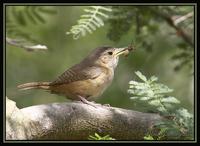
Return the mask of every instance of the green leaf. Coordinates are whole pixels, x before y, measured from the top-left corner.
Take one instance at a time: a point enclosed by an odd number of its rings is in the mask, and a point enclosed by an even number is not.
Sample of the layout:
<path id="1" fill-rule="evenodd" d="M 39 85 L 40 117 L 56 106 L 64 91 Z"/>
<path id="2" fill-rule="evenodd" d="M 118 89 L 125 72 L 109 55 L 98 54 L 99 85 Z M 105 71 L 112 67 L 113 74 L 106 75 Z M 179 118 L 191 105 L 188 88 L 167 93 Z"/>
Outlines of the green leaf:
<path id="1" fill-rule="evenodd" d="M 132 81 L 129 81 L 129 84 L 138 85 L 138 82 L 134 81 L 130 80 Z"/>
<path id="2" fill-rule="evenodd" d="M 141 97 L 140 100 L 145 101 L 151 99 L 151 97 Z"/>
<path id="3" fill-rule="evenodd" d="M 158 107 L 157 108 L 157 109 L 160 113 L 164 114 L 166 111 L 166 109 L 162 106 Z"/>
<path id="4" fill-rule="evenodd" d="M 183 117 L 188 118 L 192 118 L 193 117 L 191 113 L 189 113 L 187 109 L 181 108 L 177 110 L 176 109 L 176 113 Z"/>
<path id="5" fill-rule="evenodd" d="M 110 135 L 102 136 L 101 136 L 97 133 L 95 133 L 94 136 L 90 135 L 89 135 L 88 139 L 91 140 L 115 140 L 115 139 L 109 136 Z"/>
<path id="6" fill-rule="evenodd" d="M 104 26 L 104 22 L 103 21 L 100 17 L 94 16 L 93 18 L 96 22 L 102 26 Z"/>
<path id="7" fill-rule="evenodd" d="M 106 18 L 110 17 L 109 16 L 99 11 L 96 13 Z"/>
<path id="8" fill-rule="evenodd" d="M 146 82 L 148 80 L 146 78 L 141 72 L 137 71 L 134 73 L 142 80 Z"/>
<path id="9" fill-rule="evenodd" d="M 146 92 L 147 96 L 152 97 L 154 97 L 154 94 L 153 90 L 149 89 L 147 89 Z"/>
<path id="10" fill-rule="evenodd" d="M 17 39 L 22 39 L 26 40 L 26 45 L 27 44 L 35 44 L 33 45 L 40 43 L 40 41 L 36 40 L 32 34 L 32 32 L 27 32 L 26 28 L 24 27 L 29 27 L 29 25 L 36 24 L 38 24 L 38 22 L 45 22 L 47 17 L 45 17 L 44 18 L 43 13 L 47 13 L 42 11 L 41 11 L 37 8 L 46 8 L 46 6 L 31 6 L 25 5 L 27 6 L 9 6 L 7 10 L 6 11 L 6 35 L 8 38 Z M 25 44 L 25 43 L 23 44 L 24 46 Z M 52 7 L 51 9 L 53 9 Z"/>
<path id="11" fill-rule="evenodd" d="M 87 6 L 89 7 L 83 10 L 87 13 L 82 15 L 81 15 L 79 20 L 77 22 L 79 23 L 73 26 L 72 27 L 69 32 L 66 32 L 67 35 L 72 34 L 74 39 L 78 39 L 79 37 L 84 36 L 88 33 L 85 32 L 91 33 L 96 30 L 97 26 L 98 27 L 104 26 L 104 22 L 103 18 L 109 18 L 109 14 L 105 14 L 111 11 L 111 9 L 104 6 Z"/>
<path id="12" fill-rule="evenodd" d="M 132 97 L 129 98 L 131 99 L 138 99 L 140 97 L 136 96 L 132 96 Z"/>
<path id="13" fill-rule="evenodd" d="M 174 97 L 168 96 L 170 97 L 168 97 L 161 99 L 161 102 L 168 103 L 172 103 L 179 104 L 181 102 Z"/>
<path id="14" fill-rule="evenodd" d="M 101 9 L 105 11 L 111 12 L 113 10 L 111 8 L 102 6 L 99 6 L 99 9 Z M 90 7 L 94 7 L 96 6 L 92 6 Z"/>
<path id="15" fill-rule="evenodd" d="M 152 125 L 157 127 L 160 131 L 157 136 L 155 140 L 162 140 L 166 138 L 164 137 L 170 137 L 170 139 L 179 139 L 181 136 L 181 139 L 193 139 L 194 135 L 194 123 L 192 114 L 190 114 L 187 110 L 183 108 L 179 108 L 180 101 L 174 97 L 172 96 L 166 95 L 164 95 L 173 91 L 173 89 L 171 89 L 167 86 L 163 84 L 158 83 L 154 82 L 158 80 L 158 78 L 154 76 L 152 76 L 148 81 L 145 76 L 141 74 L 138 70 L 135 74 L 143 80 L 143 83 L 135 81 L 129 81 L 129 86 L 128 93 L 132 95 L 131 96 L 130 99 L 134 100 L 135 104 L 133 105 L 140 108 L 138 109 L 143 111 L 145 106 L 145 110 L 150 111 L 156 112 L 165 117 L 163 121 L 159 123 Z M 143 138 L 146 140 L 153 140 L 152 136 L 151 135 L 147 135 Z"/>
<path id="16" fill-rule="evenodd" d="M 158 80 L 159 79 L 155 76 L 152 76 L 149 80 L 150 82 L 154 82 Z"/>
<path id="17" fill-rule="evenodd" d="M 154 140 L 154 138 L 150 135 L 146 135 L 148 136 L 144 136 L 144 140 Z"/>
<path id="18" fill-rule="evenodd" d="M 43 23 L 45 23 L 46 22 L 44 18 L 42 17 L 40 13 L 39 14 L 37 9 L 32 9 L 32 14 L 33 14 L 36 19 L 37 17 L 37 21 Z M 34 8 L 33 6 L 32 8 Z"/>
<path id="19" fill-rule="evenodd" d="M 18 14 L 18 18 L 17 16 L 18 21 L 20 24 L 25 26 L 27 23 L 26 22 L 25 15 L 23 11 L 19 11 Z"/>
<path id="20" fill-rule="evenodd" d="M 139 84 L 134 86 L 135 89 L 144 90 L 148 90 L 149 86 L 146 84 Z"/>
<path id="21" fill-rule="evenodd" d="M 156 99 L 154 100 L 149 101 L 149 104 L 155 106 L 160 106 L 161 104 L 159 100 Z"/>
<path id="22" fill-rule="evenodd" d="M 101 138 L 96 132 L 95 135 L 97 138 Z"/>
<path id="23" fill-rule="evenodd" d="M 168 88 L 166 85 L 160 84 L 156 83 L 158 84 L 153 84 L 152 87 L 155 93 L 157 94 L 161 94 L 173 92 L 173 89 Z"/>
<path id="24" fill-rule="evenodd" d="M 57 11 L 52 7 L 39 7 L 38 10 L 39 11 L 44 13 L 54 15 L 52 14 L 57 14 Z"/>

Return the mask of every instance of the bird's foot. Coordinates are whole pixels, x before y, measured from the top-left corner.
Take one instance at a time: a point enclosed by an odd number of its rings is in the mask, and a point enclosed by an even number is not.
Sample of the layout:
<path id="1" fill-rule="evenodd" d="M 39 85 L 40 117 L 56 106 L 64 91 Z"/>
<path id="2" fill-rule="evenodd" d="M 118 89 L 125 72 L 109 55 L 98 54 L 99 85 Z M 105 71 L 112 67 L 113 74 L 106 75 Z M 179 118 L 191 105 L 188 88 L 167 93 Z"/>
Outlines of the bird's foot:
<path id="1" fill-rule="evenodd" d="M 87 99 L 81 96 L 78 96 L 79 99 L 82 103 L 87 104 L 96 108 L 98 107 L 96 106 L 103 106 L 110 107 L 110 104 L 104 104 L 96 103 L 95 101 L 91 101 L 85 100 Z"/>
<path id="2" fill-rule="evenodd" d="M 82 96 L 78 96 L 81 102 L 85 104 L 87 104 L 96 108 L 97 108 L 97 106 L 101 105 L 94 102 L 91 102 L 87 100 L 83 97 Z"/>

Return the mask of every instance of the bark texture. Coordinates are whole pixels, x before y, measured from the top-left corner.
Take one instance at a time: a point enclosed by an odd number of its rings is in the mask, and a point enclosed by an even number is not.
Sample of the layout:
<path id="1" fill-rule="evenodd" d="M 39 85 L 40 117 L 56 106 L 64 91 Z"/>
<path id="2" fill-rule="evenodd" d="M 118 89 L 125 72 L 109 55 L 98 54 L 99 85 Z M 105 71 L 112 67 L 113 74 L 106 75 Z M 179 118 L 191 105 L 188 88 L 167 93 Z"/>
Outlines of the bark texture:
<path id="1" fill-rule="evenodd" d="M 21 109 L 18 109 L 15 104 L 15 102 L 6 98 L 6 140 L 87 140 L 89 135 L 94 135 L 95 132 L 103 136 L 108 134 L 112 137 L 118 140 L 142 140 L 144 136 L 152 126 L 154 124 L 164 119 L 164 118 L 157 114 L 147 113 L 143 113 L 135 111 L 112 107 L 108 107 L 100 105 L 95 108 L 95 107 L 85 104 L 77 102 L 65 103 L 57 103 L 41 105 L 32 106 Z M 154 134 L 158 134 L 155 132 L 158 130 L 154 130 Z"/>

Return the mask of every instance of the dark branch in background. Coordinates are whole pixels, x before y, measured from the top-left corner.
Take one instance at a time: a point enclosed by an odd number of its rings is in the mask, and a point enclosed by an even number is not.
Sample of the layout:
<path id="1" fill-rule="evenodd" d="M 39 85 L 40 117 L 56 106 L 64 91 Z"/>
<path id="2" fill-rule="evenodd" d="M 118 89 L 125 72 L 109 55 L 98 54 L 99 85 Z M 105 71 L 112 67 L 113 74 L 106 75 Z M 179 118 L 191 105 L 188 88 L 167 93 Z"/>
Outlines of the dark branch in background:
<path id="1" fill-rule="evenodd" d="M 17 47 L 22 48 L 28 51 L 34 51 L 43 50 L 47 50 L 48 48 L 44 45 L 39 45 L 41 44 L 35 45 L 27 45 L 23 44 L 21 40 L 13 39 L 6 37 L 6 43 L 13 46 Z"/>
<path id="2" fill-rule="evenodd" d="M 179 18 L 181 18 L 180 20 L 178 17 L 179 21 L 176 19 L 177 20 L 172 19 L 174 18 L 165 13 L 160 11 L 158 11 L 155 9 L 149 8 L 150 11 L 151 9 L 151 11 L 165 20 L 166 20 L 167 23 L 176 30 L 178 35 L 182 37 L 183 39 L 184 40 L 190 45 L 193 47 L 194 47 L 194 43 L 192 39 L 192 36 L 191 36 L 182 29 L 184 28 L 179 27 L 178 24 L 179 23 L 182 21 L 183 21 L 188 18 L 193 16 L 193 13 L 192 12 L 185 15 Z"/>
<path id="3" fill-rule="evenodd" d="M 101 135 L 109 135 L 117 140 L 143 140 L 144 136 L 151 130 L 153 135 L 157 135 L 159 131 L 157 128 L 152 128 L 155 123 L 163 121 L 166 118 L 164 118 L 157 114 L 149 113 L 144 113 L 135 111 L 112 107 L 108 107 L 100 105 L 96 108 L 92 106 L 85 104 L 76 102 L 68 103 L 56 103 L 43 105 L 39 105 L 27 107 L 22 109 L 18 109 L 13 101 L 6 98 L 6 140 L 87 140 L 90 135 L 94 135 L 94 133 L 98 133 Z M 169 137 L 165 138 L 168 139 Z"/>
<path id="4" fill-rule="evenodd" d="M 140 21 L 141 17 L 140 19 L 140 15 L 137 11 L 136 13 L 136 17 L 135 15 L 136 19 L 135 17 L 136 21 L 136 33 L 137 35 L 140 34 L 141 29 L 140 25 L 141 27 Z"/>

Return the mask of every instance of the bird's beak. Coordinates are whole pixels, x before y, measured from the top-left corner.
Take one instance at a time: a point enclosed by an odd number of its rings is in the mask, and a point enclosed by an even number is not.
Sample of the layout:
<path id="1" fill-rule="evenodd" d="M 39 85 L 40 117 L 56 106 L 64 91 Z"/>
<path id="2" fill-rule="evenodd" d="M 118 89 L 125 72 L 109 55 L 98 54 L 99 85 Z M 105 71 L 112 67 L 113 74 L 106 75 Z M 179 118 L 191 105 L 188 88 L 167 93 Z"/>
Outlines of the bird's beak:
<path id="1" fill-rule="evenodd" d="M 125 56 L 129 54 L 129 53 L 132 49 L 133 48 L 126 47 L 124 48 L 117 48 L 115 49 L 115 53 L 114 53 L 116 57 L 120 55 L 124 54 Z"/>

